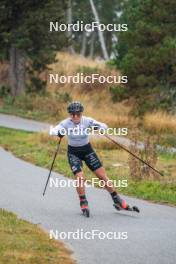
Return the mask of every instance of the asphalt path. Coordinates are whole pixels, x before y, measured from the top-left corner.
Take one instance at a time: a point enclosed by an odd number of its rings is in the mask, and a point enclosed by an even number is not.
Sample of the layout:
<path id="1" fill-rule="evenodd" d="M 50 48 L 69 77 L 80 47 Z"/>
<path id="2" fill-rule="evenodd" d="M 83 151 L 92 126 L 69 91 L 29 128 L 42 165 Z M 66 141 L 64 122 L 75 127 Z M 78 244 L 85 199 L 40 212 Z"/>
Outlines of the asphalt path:
<path id="1" fill-rule="evenodd" d="M 42 195 L 43 190 L 48 174 L 48 170 L 38 167 L 14 157 L 12 154 L 0 148 L 0 207 L 10 211 L 15 212 L 18 216 L 31 222 L 39 225 L 51 234 L 51 231 L 61 239 L 65 234 L 68 237 L 62 240 L 74 251 L 74 256 L 80 264 L 86 264 L 103 263 L 112 264 L 116 263 L 123 264 L 176 264 L 176 208 L 168 206 L 155 204 L 145 201 L 128 197 L 124 197 L 129 204 L 136 205 L 141 209 L 141 213 L 139 214 L 133 212 L 117 211 L 113 208 L 110 196 L 106 191 L 91 187 L 87 188 L 87 195 L 91 213 L 90 218 L 85 218 L 80 211 L 78 198 L 74 187 L 70 183 L 70 187 L 49 187 L 44 198 Z M 52 173 L 52 179 L 60 181 L 68 181 L 68 179 L 56 173 Z M 69 232 L 78 232 L 85 236 L 89 232 L 89 239 L 74 237 Z M 114 233 L 114 239 L 101 239 L 109 232 Z M 90 240 L 90 232 L 99 233 L 101 237 L 96 236 Z M 121 238 L 127 237 L 126 240 Z"/>
<path id="2" fill-rule="evenodd" d="M 125 211 L 117 212 L 112 206 L 112 202 L 109 195 L 106 191 L 88 187 L 87 192 L 91 213 L 90 219 L 82 216 L 79 208 L 79 204 L 75 189 L 70 183 L 70 187 L 49 187 L 45 196 L 43 198 L 42 194 L 46 179 L 48 174 L 48 170 L 32 165 L 17 158 L 0 148 L 0 207 L 16 213 L 22 218 L 39 225 L 50 232 L 52 231 L 59 236 L 63 231 L 67 236 L 68 232 L 74 232 L 79 230 L 80 233 L 91 232 L 96 229 L 95 233 L 104 232 L 103 236 L 109 232 L 116 232 L 114 239 L 101 239 L 97 236 L 92 239 L 82 239 L 65 238 L 65 242 L 74 252 L 74 257 L 82 264 L 106 263 L 111 264 L 117 263 L 126 264 L 167 264 L 176 264 L 176 209 L 168 206 L 154 204 L 141 200 L 125 197 L 128 203 L 137 205 L 141 210 L 140 214 Z M 56 173 L 52 173 L 52 179 L 62 181 L 67 179 Z M 126 236 L 128 239 L 121 239 Z"/>
<path id="3" fill-rule="evenodd" d="M 14 129 L 18 129 L 31 132 L 35 132 L 48 131 L 50 126 L 50 124 L 45 123 L 28 119 L 23 118 L 16 116 L 4 114 L 0 114 L 0 127 L 5 127 Z"/>

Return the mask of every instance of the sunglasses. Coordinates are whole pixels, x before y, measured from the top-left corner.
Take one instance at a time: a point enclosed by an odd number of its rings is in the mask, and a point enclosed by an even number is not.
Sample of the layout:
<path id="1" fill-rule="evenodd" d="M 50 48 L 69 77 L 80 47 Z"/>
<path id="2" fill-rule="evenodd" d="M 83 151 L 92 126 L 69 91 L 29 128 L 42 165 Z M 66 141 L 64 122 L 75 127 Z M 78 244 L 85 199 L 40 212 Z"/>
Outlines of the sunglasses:
<path id="1" fill-rule="evenodd" d="M 76 116 L 80 117 L 82 113 L 80 112 L 74 112 L 76 113 L 71 113 L 69 114 L 73 117 Z"/>

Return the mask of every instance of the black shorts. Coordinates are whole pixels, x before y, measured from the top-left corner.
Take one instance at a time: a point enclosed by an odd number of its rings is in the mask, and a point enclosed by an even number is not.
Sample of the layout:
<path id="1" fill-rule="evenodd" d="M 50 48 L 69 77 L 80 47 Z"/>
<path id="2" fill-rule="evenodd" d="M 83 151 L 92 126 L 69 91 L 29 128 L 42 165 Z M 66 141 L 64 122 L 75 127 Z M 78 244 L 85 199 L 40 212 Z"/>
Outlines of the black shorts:
<path id="1" fill-rule="evenodd" d="M 68 159 L 72 172 L 75 174 L 81 171 L 82 171 L 83 163 L 82 161 L 84 161 L 89 168 L 90 170 L 94 171 L 99 168 L 102 167 L 102 164 L 97 155 L 93 149 L 90 143 L 87 143 L 89 144 L 79 147 L 73 147 L 69 145 L 68 146 L 68 151 L 67 153 Z"/>

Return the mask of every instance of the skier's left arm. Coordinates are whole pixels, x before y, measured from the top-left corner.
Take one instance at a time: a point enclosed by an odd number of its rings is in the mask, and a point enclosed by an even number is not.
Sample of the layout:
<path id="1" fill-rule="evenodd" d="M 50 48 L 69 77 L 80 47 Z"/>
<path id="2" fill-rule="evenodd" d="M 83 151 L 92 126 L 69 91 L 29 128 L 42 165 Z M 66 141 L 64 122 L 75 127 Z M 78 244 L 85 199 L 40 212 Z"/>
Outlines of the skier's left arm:
<path id="1" fill-rule="evenodd" d="M 105 130 L 109 127 L 104 123 L 100 122 L 92 118 L 89 118 L 89 127 L 95 129 L 93 130 L 105 129 Z"/>

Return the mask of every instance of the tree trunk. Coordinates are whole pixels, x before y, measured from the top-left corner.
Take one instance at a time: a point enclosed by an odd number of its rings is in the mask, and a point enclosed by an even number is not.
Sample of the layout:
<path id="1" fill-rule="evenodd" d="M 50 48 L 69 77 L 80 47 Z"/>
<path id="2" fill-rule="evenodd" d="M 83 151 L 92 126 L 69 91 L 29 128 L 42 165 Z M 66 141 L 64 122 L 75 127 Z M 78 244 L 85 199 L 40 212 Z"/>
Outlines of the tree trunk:
<path id="1" fill-rule="evenodd" d="M 82 41 L 82 45 L 80 54 L 83 56 L 85 56 L 86 52 L 86 46 L 87 42 L 86 44 L 87 39 L 86 32 L 85 30 L 83 33 Z"/>
<path id="2" fill-rule="evenodd" d="M 11 46 L 10 51 L 10 59 L 9 74 L 9 78 L 11 89 L 11 94 L 14 98 L 18 95 L 22 94 L 25 90 L 25 59 L 24 52 L 21 50 L 20 50 L 14 46 Z"/>
<path id="3" fill-rule="evenodd" d="M 109 58 L 106 47 L 104 38 L 103 33 L 102 31 L 98 30 L 98 33 L 101 46 L 104 59 L 106 60 L 110 59 Z M 100 19 L 99 18 L 98 13 L 94 4 L 93 0 L 89 0 L 90 2 L 90 6 L 91 4 L 92 11 L 94 15 L 95 19 L 96 22 L 100 23 Z"/>
<path id="4" fill-rule="evenodd" d="M 96 36 L 96 32 L 92 32 L 90 42 L 90 48 L 89 57 L 92 59 L 94 56 L 94 48 Z"/>
<path id="5" fill-rule="evenodd" d="M 67 14 L 66 14 L 67 16 L 66 21 L 67 19 L 67 24 L 71 24 L 72 22 L 72 1 L 70 0 L 68 2 Z M 72 45 L 72 43 L 71 43 L 68 48 L 68 51 L 72 54 L 76 53 L 75 52 L 74 49 Z M 69 40 L 69 42 L 72 42 L 72 31 L 67 31 L 67 36 Z"/>

